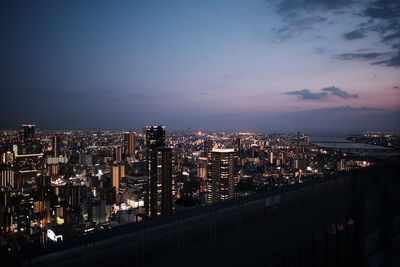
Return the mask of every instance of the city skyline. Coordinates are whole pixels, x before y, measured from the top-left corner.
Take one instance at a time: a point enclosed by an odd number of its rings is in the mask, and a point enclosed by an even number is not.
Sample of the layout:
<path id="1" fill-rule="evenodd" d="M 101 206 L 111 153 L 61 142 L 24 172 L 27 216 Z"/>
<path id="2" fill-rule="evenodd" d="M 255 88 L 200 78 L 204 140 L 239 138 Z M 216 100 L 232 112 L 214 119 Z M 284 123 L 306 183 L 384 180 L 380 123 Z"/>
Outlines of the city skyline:
<path id="1" fill-rule="evenodd" d="M 400 7 L 398 1 L 326 1 L 283 1 L 222 1 L 214 2 L 170 1 L 123 2 L 117 5 L 99 1 L 95 3 L 61 2 L 6 2 L 2 3 L 1 46 L 2 61 L 0 67 L 4 75 L 0 85 L 5 101 L 6 116 L 1 117 L 1 128 L 18 128 L 21 123 L 32 122 L 44 129 L 139 129 L 145 125 L 168 125 L 170 130 L 192 129 L 213 130 L 293 131 L 307 129 L 349 131 L 400 129 L 399 28 Z"/>
<path id="2" fill-rule="evenodd" d="M 400 0 L 121 0 L 117 1 L 101 0 L 6 0 L 0 2 L 0 88 L 2 103 L 0 125 L 0 266 L 7 266 L 359 266 L 399 266 L 400 200 Z"/>

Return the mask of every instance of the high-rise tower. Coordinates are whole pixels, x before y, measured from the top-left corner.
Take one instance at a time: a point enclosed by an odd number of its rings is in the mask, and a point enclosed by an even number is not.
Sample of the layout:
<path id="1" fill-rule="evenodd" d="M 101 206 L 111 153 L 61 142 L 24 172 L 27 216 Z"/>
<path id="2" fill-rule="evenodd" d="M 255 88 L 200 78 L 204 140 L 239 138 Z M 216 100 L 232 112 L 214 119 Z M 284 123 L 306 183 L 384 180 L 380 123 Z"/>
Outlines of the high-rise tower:
<path id="1" fill-rule="evenodd" d="M 125 146 L 124 150 L 125 155 L 129 156 L 130 158 L 133 154 L 134 156 L 135 142 L 135 136 L 134 132 L 130 131 L 125 133 L 124 134 L 124 144 Z"/>
<path id="2" fill-rule="evenodd" d="M 22 126 L 22 130 L 23 138 L 25 141 L 29 139 L 31 139 L 31 140 L 35 138 L 35 125 L 31 124 L 23 124 Z"/>
<path id="3" fill-rule="evenodd" d="M 151 217 L 171 213 L 173 204 L 172 201 L 172 149 L 165 146 L 165 126 L 148 126 L 145 128 L 146 132 L 146 136 L 147 158 L 149 175 L 148 184 L 147 202 L 146 208 L 148 216 Z"/>
<path id="4" fill-rule="evenodd" d="M 211 196 L 211 192 L 209 190 L 211 187 L 211 182 L 212 172 L 211 174 L 212 166 L 212 156 L 211 152 L 213 148 L 213 140 L 209 139 L 205 139 L 203 145 L 203 149 L 204 155 L 207 159 L 206 172 L 205 184 L 207 195 L 207 199 L 208 203 Z"/>
<path id="5" fill-rule="evenodd" d="M 236 171 L 235 168 L 236 166 L 235 161 L 237 152 L 233 149 L 213 149 L 211 152 L 211 161 L 212 165 L 211 174 L 211 178 L 208 185 L 208 189 L 209 193 L 208 198 L 208 203 L 211 204 L 223 200 L 234 198 L 235 190 L 235 175 Z"/>

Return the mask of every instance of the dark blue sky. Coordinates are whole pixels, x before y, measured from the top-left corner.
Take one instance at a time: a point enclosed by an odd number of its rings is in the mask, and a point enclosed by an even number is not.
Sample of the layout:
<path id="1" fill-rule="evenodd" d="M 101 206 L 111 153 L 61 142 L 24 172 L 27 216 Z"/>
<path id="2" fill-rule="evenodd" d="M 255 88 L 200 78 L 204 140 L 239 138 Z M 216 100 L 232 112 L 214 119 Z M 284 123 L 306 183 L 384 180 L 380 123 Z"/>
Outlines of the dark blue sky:
<path id="1" fill-rule="evenodd" d="M 351 130 L 400 129 L 400 4 L 399 0 L 371 1 L 284 0 L 259 1 L 0 1 L 0 69 L 2 76 L 0 83 L 3 111 L 0 120 L 0 128 L 17 128 L 22 123 L 35 123 L 42 128 L 66 128 L 137 129 L 148 124 L 165 124 L 170 129 L 259 130 L 273 131 L 280 130 L 320 129 Z"/>

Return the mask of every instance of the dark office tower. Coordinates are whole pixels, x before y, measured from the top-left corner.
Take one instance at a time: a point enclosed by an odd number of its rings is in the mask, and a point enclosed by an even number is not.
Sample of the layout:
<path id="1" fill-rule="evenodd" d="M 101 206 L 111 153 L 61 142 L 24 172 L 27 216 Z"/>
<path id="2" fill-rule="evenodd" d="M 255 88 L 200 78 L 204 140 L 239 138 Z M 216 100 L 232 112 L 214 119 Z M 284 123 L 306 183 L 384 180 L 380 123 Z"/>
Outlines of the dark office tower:
<path id="1" fill-rule="evenodd" d="M 134 155 L 135 141 L 135 137 L 133 132 L 131 130 L 129 133 L 129 137 L 128 144 L 129 154 L 130 156 Z"/>
<path id="2" fill-rule="evenodd" d="M 172 200 L 172 152 L 171 148 L 165 147 L 160 147 L 155 149 L 155 158 L 151 159 L 156 161 L 156 171 L 155 176 L 151 177 L 150 187 L 149 202 L 149 216 L 158 216 L 164 214 L 168 214 L 172 212 L 173 203 Z"/>
<path id="3" fill-rule="evenodd" d="M 208 196 L 208 203 L 210 204 L 218 202 L 218 201 L 230 199 L 234 197 L 235 175 L 235 155 L 237 152 L 233 149 L 213 149 L 211 153 L 212 168 L 211 173 L 211 179 L 208 190 L 210 193 Z"/>
<path id="4" fill-rule="evenodd" d="M 240 178 L 239 173 L 239 165 L 240 157 L 241 145 L 240 138 L 238 137 L 233 139 L 233 148 L 235 151 L 236 152 L 234 156 L 234 177 L 235 185 L 236 187 L 238 183 Z"/>
<path id="5" fill-rule="evenodd" d="M 133 132 L 131 131 L 124 133 L 124 141 L 125 149 L 124 147 L 125 152 L 124 153 L 129 156 L 131 156 L 134 154 L 135 142 L 135 136 Z"/>
<path id="6" fill-rule="evenodd" d="M 120 163 L 122 160 L 122 147 L 118 146 L 114 148 L 114 152 L 115 158 L 114 156 L 116 163 Z"/>
<path id="7" fill-rule="evenodd" d="M 235 151 L 239 152 L 241 147 L 241 145 L 240 138 L 234 138 L 233 141 L 233 147 L 235 150 Z"/>
<path id="8" fill-rule="evenodd" d="M 57 147 L 58 149 L 57 144 L 57 135 L 54 135 L 53 138 L 53 153 L 54 157 L 57 157 Z"/>
<path id="9" fill-rule="evenodd" d="M 53 155 L 54 157 L 58 157 L 60 155 L 61 147 L 60 149 L 61 141 L 61 140 L 59 136 L 55 134 L 53 137 Z"/>
<path id="10" fill-rule="evenodd" d="M 34 139 L 35 135 L 35 125 L 28 124 L 24 124 L 23 126 L 22 124 L 23 138 L 25 140 Z"/>
<path id="11" fill-rule="evenodd" d="M 212 151 L 213 147 L 213 140 L 209 139 L 205 139 L 207 140 L 204 140 L 203 145 L 204 156 L 206 156 L 206 158 L 211 151 Z"/>
<path id="12" fill-rule="evenodd" d="M 170 148 L 165 147 L 165 126 L 148 126 L 145 128 L 146 132 L 146 139 L 148 170 L 149 171 L 148 188 L 148 192 L 146 200 L 146 209 L 148 216 L 152 217 L 172 212 L 172 152 Z"/>
<path id="13" fill-rule="evenodd" d="M 146 144 L 145 144 L 148 150 L 149 149 L 159 147 L 164 147 L 165 145 L 165 126 L 146 126 L 145 131 L 146 129 Z"/>

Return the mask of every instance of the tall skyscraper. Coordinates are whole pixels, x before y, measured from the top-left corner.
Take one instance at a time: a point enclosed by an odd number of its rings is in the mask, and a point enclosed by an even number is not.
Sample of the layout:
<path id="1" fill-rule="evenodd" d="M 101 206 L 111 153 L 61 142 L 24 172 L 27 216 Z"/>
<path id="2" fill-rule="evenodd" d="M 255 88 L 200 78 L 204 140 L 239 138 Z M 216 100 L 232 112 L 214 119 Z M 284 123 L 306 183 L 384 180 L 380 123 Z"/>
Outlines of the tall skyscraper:
<path id="1" fill-rule="evenodd" d="M 124 134 L 125 153 L 130 157 L 133 155 L 134 155 L 135 143 L 135 137 L 134 132 L 130 131 Z"/>
<path id="2" fill-rule="evenodd" d="M 207 157 L 210 152 L 212 151 L 213 147 L 213 140 L 209 139 L 205 139 L 207 140 L 204 140 L 203 145 L 203 151 L 205 156 Z"/>
<path id="3" fill-rule="evenodd" d="M 33 139 L 35 138 L 35 125 L 31 124 L 23 124 L 22 126 L 22 130 L 23 138 L 24 140 Z"/>
<path id="4" fill-rule="evenodd" d="M 213 149 L 211 153 L 212 170 L 211 171 L 211 180 L 208 185 L 208 190 L 210 193 L 208 196 L 208 203 L 211 204 L 223 200 L 234 198 L 235 190 L 235 155 L 237 152 L 233 149 Z"/>
<path id="5" fill-rule="evenodd" d="M 152 211 L 151 209 L 152 214 L 158 215 L 171 213 L 173 205 L 172 200 L 172 149 L 167 147 L 161 147 L 156 149 L 157 157 L 156 156 L 157 166 L 157 175 L 155 180 L 153 180 L 153 186 L 156 185 L 156 188 L 152 187 L 152 197 L 151 195 L 152 203 L 151 202 Z"/>
<path id="6" fill-rule="evenodd" d="M 269 154 L 269 162 L 272 166 L 273 163 L 274 157 L 272 150 Z"/>
<path id="7" fill-rule="evenodd" d="M 146 126 L 145 131 L 146 129 L 146 146 L 148 150 L 153 148 L 166 146 L 165 145 L 165 126 Z"/>
<path id="8" fill-rule="evenodd" d="M 284 166 L 286 165 L 286 161 L 287 157 L 285 153 L 283 151 L 282 153 L 281 151 L 280 156 L 281 165 Z"/>
<path id="9" fill-rule="evenodd" d="M 15 177 L 14 170 L 13 166 L 4 164 L 0 164 L 0 188 L 14 188 L 15 186 Z"/>
<path id="10" fill-rule="evenodd" d="M 117 196 L 119 193 L 119 183 L 122 178 L 125 177 L 125 165 L 121 164 L 116 164 L 113 166 L 112 173 L 112 183 L 113 187 L 115 187 Z"/>
<path id="11" fill-rule="evenodd" d="M 240 177 L 239 172 L 239 167 L 240 155 L 241 145 L 241 141 L 239 137 L 233 139 L 233 149 L 234 149 L 236 153 L 234 155 L 234 176 L 235 185 L 236 187 L 239 182 Z"/>
<path id="12" fill-rule="evenodd" d="M 204 155 L 207 159 L 206 173 L 205 184 L 206 189 L 207 193 L 207 198 L 208 200 L 211 196 L 211 192 L 209 190 L 210 187 L 211 189 L 211 182 L 212 172 L 211 174 L 212 168 L 212 156 L 211 152 L 213 148 L 213 140 L 209 139 L 205 139 L 203 145 L 203 149 Z"/>
<path id="13" fill-rule="evenodd" d="M 120 163 L 122 160 L 122 147 L 118 146 L 114 148 L 115 158 L 116 163 Z"/>
<path id="14" fill-rule="evenodd" d="M 54 157 L 58 157 L 60 155 L 61 149 L 61 141 L 60 136 L 59 136 L 56 134 L 54 134 L 53 139 L 53 145 L 52 147 L 53 151 L 53 155 Z"/>
<path id="15" fill-rule="evenodd" d="M 173 205 L 172 200 L 172 149 L 165 146 L 165 126 L 146 126 L 146 137 L 147 157 L 149 176 L 146 209 L 148 216 L 152 217 L 170 213 L 172 210 Z"/>
<path id="16" fill-rule="evenodd" d="M 236 138 L 234 138 L 233 141 L 233 148 L 236 150 L 234 151 L 238 151 L 239 153 L 241 146 L 240 138 L 238 137 Z"/>
<path id="17" fill-rule="evenodd" d="M 57 143 L 57 135 L 54 135 L 53 138 L 53 146 L 52 150 L 53 148 L 53 153 L 54 157 L 57 157 L 57 148 L 58 150 Z"/>

